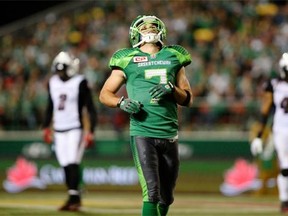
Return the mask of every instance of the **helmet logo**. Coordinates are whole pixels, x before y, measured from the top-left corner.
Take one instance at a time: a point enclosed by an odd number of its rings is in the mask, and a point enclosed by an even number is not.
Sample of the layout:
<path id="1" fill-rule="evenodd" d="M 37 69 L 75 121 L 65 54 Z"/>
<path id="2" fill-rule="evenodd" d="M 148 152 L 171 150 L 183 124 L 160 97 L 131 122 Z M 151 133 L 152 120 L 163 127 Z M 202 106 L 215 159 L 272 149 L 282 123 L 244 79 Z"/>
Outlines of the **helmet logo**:
<path id="1" fill-rule="evenodd" d="M 52 65 L 52 70 L 53 72 L 60 71 L 64 71 L 66 75 L 66 76 L 71 77 L 75 75 L 79 70 L 79 66 L 80 62 L 78 58 L 76 58 L 67 52 L 61 51 L 54 59 Z"/>
<path id="2" fill-rule="evenodd" d="M 58 63 L 56 66 L 56 70 L 59 71 L 61 71 L 65 69 L 65 65 L 61 63 Z"/>

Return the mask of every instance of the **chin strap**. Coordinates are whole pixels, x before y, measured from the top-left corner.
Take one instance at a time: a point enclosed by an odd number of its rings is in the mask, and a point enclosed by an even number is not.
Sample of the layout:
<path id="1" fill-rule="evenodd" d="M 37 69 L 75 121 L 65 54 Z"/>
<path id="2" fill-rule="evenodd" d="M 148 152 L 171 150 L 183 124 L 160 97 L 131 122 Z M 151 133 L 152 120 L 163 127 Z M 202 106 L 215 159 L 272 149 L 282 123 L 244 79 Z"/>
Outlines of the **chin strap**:
<path id="1" fill-rule="evenodd" d="M 159 42 L 163 45 L 165 44 L 161 41 L 160 37 L 161 39 L 161 35 L 162 31 L 161 30 L 158 34 L 154 33 L 150 33 L 146 34 L 145 35 L 140 32 L 141 36 L 141 41 L 133 46 L 133 48 L 137 47 L 142 44 L 145 43 L 155 43 Z"/>

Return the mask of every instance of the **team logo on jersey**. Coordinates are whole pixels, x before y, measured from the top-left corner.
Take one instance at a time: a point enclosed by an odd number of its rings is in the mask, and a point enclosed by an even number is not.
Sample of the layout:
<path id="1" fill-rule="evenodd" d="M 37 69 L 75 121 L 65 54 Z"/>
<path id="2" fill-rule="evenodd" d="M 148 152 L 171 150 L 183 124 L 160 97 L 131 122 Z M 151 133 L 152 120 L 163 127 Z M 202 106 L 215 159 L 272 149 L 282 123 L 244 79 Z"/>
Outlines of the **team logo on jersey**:
<path id="1" fill-rule="evenodd" d="M 140 62 L 147 62 L 148 61 L 148 57 L 146 56 L 137 56 L 133 58 L 133 62 L 137 62 L 135 63 Z"/>

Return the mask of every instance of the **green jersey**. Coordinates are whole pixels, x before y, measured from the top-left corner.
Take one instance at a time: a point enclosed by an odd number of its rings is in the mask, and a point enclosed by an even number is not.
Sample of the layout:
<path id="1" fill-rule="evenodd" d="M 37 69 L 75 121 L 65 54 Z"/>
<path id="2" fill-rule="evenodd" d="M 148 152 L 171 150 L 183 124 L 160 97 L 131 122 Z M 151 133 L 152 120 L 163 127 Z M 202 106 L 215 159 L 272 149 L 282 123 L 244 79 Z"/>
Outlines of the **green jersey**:
<path id="1" fill-rule="evenodd" d="M 143 52 L 138 48 L 127 48 L 116 51 L 110 60 L 109 65 L 111 69 L 121 69 L 125 73 L 126 79 L 126 87 L 129 98 L 139 101 L 143 106 L 140 112 L 130 116 L 130 136 L 141 136 L 159 138 L 172 138 L 178 134 L 178 125 L 177 104 L 172 95 L 167 95 L 160 99 L 155 99 L 150 96 L 149 89 L 158 84 L 165 84 L 169 82 L 175 84 L 176 80 L 176 75 L 182 66 L 186 66 L 191 63 L 191 58 L 189 53 L 182 46 L 176 45 L 171 46 L 165 46 L 157 53 L 152 55 Z"/>

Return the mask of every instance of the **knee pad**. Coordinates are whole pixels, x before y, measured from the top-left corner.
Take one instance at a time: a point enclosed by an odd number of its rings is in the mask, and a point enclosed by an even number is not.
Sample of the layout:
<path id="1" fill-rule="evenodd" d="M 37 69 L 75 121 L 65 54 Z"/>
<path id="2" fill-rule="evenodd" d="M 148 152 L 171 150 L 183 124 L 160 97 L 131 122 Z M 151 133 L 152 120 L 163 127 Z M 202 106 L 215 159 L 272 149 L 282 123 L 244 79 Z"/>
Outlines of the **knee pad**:
<path id="1" fill-rule="evenodd" d="M 282 169 L 281 172 L 282 176 L 287 177 L 288 177 L 288 169 Z"/>

